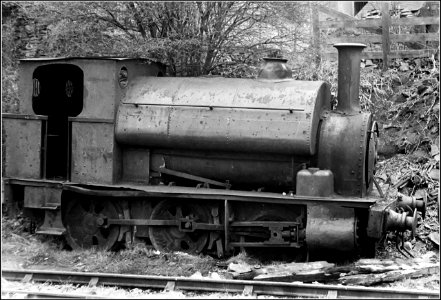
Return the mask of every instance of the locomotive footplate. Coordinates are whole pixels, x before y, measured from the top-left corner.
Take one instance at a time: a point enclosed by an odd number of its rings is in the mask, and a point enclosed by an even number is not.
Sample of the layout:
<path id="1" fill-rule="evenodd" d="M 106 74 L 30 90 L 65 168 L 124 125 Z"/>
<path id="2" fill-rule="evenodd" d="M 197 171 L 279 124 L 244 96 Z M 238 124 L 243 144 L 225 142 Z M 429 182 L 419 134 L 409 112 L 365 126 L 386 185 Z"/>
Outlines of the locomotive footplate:
<path id="1" fill-rule="evenodd" d="M 290 195 L 283 195 L 278 193 L 245 191 L 216 189 L 199 189 L 191 187 L 169 186 L 164 186 L 160 185 L 156 186 L 125 184 L 112 185 L 100 184 L 89 184 L 86 186 L 70 182 L 65 182 L 44 180 L 32 179 L 11 178 L 6 180 L 10 184 L 40 186 L 49 186 L 55 184 L 64 190 L 86 195 L 122 198 L 130 197 L 134 198 L 141 197 L 149 197 L 158 199 L 163 198 L 172 198 L 178 201 L 188 201 L 188 199 L 199 199 L 229 201 L 240 201 L 260 203 L 296 204 L 307 205 L 315 203 L 330 204 L 339 205 L 344 207 L 363 208 L 368 208 L 378 201 L 379 197 L 368 197 L 362 198 L 333 196 L 333 197 L 308 196 Z"/>
<path id="2" fill-rule="evenodd" d="M 105 185 L 97 185 L 95 190 L 94 185 L 89 184 L 88 188 L 76 184 L 64 183 L 63 189 L 83 194 L 98 196 L 115 197 L 149 197 L 158 199 L 165 198 L 170 199 L 172 198 L 177 201 L 190 201 L 187 199 L 198 199 L 224 201 L 238 201 L 259 203 L 292 204 L 308 205 L 316 203 L 339 205 L 344 207 L 361 208 L 368 208 L 378 200 L 377 197 L 355 198 L 357 197 L 341 197 L 335 196 L 329 197 L 313 196 L 283 195 L 279 193 L 261 192 L 231 190 L 219 189 L 200 189 L 191 187 L 169 186 L 158 185 L 156 186 L 140 185 L 122 184 L 117 186 Z"/>

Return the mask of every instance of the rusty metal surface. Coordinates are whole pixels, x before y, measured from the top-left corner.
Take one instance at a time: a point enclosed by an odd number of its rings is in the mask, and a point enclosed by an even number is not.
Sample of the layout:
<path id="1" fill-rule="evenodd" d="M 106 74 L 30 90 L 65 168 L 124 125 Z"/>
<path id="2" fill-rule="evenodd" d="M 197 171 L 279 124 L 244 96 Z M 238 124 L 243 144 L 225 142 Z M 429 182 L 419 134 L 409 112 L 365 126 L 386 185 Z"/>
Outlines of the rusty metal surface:
<path id="1" fill-rule="evenodd" d="M 318 100 L 317 93 L 325 83 L 320 81 L 268 80 L 221 78 L 206 78 L 202 77 L 190 78 L 179 78 L 137 77 L 128 87 L 128 91 L 123 103 L 145 105 L 173 105 L 177 106 L 190 105 L 209 107 L 224 107 L 239 108 L 247 107 L 252 108 L 298 110 L 311 111 Z"/>
<path id="2" fill-rule="evenodd" d="M 35 119 L 23 119 L 2 117 L 2 121 L 4 132 L 5 146 L 5 176 L 11 177 L 35 178 L 33 179 L 41 178 L 41 158 L 42 126 L 43 120 Z"/>
<path id="3" fill-rule="evenodd" d="M 238 153 L 222 153 L 218 152 L 208 153 L 197 151 L 192 152 L 188 151 L 171 151 L 157 150 L 152 153 L 151 169 L 156 170 L 163 165 L 167 168 L 223 182 L 227 180 L 232 184 L 234 189 L 241 185 L 252 185 L 259 189 L 264 184 L 267 188 L 276 187 L 284 187 L 293 190 L 295 186 L 295 176 L 297 171 L 301 169 L 301 163 L 309 163 L 309 159 L 300 157 L 295 159 L 293 157 L 282 155 L 261 155 Z"/>
<path id="4" fill-rule="evenodd" d="M 309 196 L 307 195 L 316 196 L 325 196 L 323 197 L 331 196 L 334 192 L 334 178 L 333 173 L 329 170 L 320 170 L 317 168 L 309 168 L 297 172 L 296 189 L 296 194 L 299 195 Z"/>
<path id="5" fill-rule="evenodd" d="M 116 82 L 115 78 L 116 68 L 116 62 L 112 61 L 84 60 L 72 62 L 78 65 L 83 70 L 84 76 L 84 105 L 83 110 L 78 117 L 89 118 L 98 118 L 113 119 L 116 108 Z"/>
<path id="6" fill-rule="evenodd" d="M 258 74 L 258 78 L 267 79 L 281 79 L 292 78 L 292 70 L 286 66 L 287 59 L 264 57 L 263 62 Z"/>
<path id="7" fill-rule="evenodd" d="M 126 65 L 129 70 L 129 81 L 135 76 L 156 75 L 159 70 L 164 70 L 164 66 L 159 63 L 143 64 L 148 61 L 141 59 L 113 59 L 91 58 L 61 58 L 59 59 L 28 59 L 20 61 L 19 70 L 20 77 L 19 88 L 20 99 L 24 99 L 27 101 L 22 101 L 19 108 L 21 114 L 35 114 L 31 102 L 32 97 L 33 83 L 32 79 L 34 71 L 37 67 L 58 64 L 68 64 L 80 67 L 84 75 L 84 83 L 83 90 L 84 100 L 83 110 L 79 116 L 82 118 L 95 118 L 114 119 L 115 110 L 123 93 L 119 87 L 117 79 L 118 72 L 122 65 Z M 54 74 L 55 78 L 58 75 Z"/>
<path id="8" fill-rule="evenodd" d="M 48 117 L 43 115 L 27 115 L 8 113 L 2 113 L 2 118 L 12 119 L 16 119 L 33 120 L 47 120 Z"/>
<path id="9" fill-rule="evenodd" d="M 221 78 L 214 79 L 200 78 L 167 78 L 139 77 L 134 84 L 128 86 L 127 95 L 118 111 L 115 133 L 117 141 L 125 144 L 152 147 L 251 152 L 296 154 L 310 155 L 315 153 L 318 118 L 322 107 L 329 106 L 329 88 L 322 82 L 306 82 L 289 80 L 280 82 L 261 82 L 257 80 L 244 80 Z"/>
<path id="10" fill-rule="evenodd" d="M 121 227 L 113 225 L 106 227 L 102 226 L 102 217 L 116 219 L 122 216 L 122 211 L 116 203 L 110 200 L 104 200 L 97 198 L 93 198 L 89 199 L 76 195 L 76 197 L 70 199 L 66 206 L 66 212 L 63 218 L 63 222 L 66 227 L 66 239 L 69 245 L 74 249 L 88 249 L 95 247 L 99 250 L 109 250 L 117 242 Z"/>
<path id="11" fill-rule="evenodd" d="M 367 195 L 368 188 L 366 184 L 370 180 L 366 180 L 365 176 L 370 175 L 365 172 L 368 150 L 368 132 L 371 128 L 371 114 L 365 113 L 350 115 L 346 115 L 335 112 L 331 112 L 324 115 L 320 135 L 318 159 L 318 167 L 321 169 L 328 169 L 332 171 L 336 179 L 334 183 L 334 189 L 337 194 L 342 195 L 363 197 Z"/>
<path id="12" fill-rule="evenodd" d="M 113 155 L 114 150 L 113 139 L 113 124 L 105 123 L 100 124 L 96 123 L 72 122 L 72 146 L 71 151 L 72 155 L 71 162 L 71 181 L 81 183 L 105 183 L 109 184 L 113 183 L 114 156 Z"/>
<path id="13" fill-rule="evenodd" d="M 205 108 L 173 107 L 161 106 L 141 106 L 137 108 L 132 105 L 122 104 L 119 109 L 115 134 L 118 142 L 123 144 L 140 146 L 205 150 L 257 152 L 292 154 L 310 154 L 312 150 L 308 142 L 311 134 L 309 130 L 311 120 L 305 114 L 298 112 L 291 113 L 287 112 L 258 110 L 254 111 L 243 111 L 219 108 L 212 110 Z"/>
<path id="14" fill-rule="evenodd" d="M 35 208 L 52 207 L 61 206 L 61 194 L 62 190 L 61 188 L 41 187 L 25 186 L 24 193 L 24 208 Z"/>
<path id="15" fill-rule="evenodd" d="M 329 257 L 329 251 L 334 251 L 337 253 L 349 253 L 354 251 L 356 244 L 356 230 L 355 213 L 353 208 L 345 208 L 334 205 L 307 205 L 307 212 L 306 239 L 308 250 L 314 257 L 327 256 Z"/>
<path id="16" fill-rule="evenodd" d="M 59 208 L 58 210 L 45 210 L 44 221 L 44 223 L 38 228 L 36 232 L 37 234 L 58 235 L 64 235 L 66 231 L 66 230 L 62 222 L 61 210 L 60 212 Z"/>
<path id="17" fill-rule="evenodd" d="M 165 168 L 166 167 L 159 167 L 158 169 L 158 173 L 171 175 L 179 178 L 183 178 L 194 181 L 194 182 L 223 187 L 229 189 L 230 187 L 229 181 L 223 182 L 221 182 L 202 177 L 186 173 L 173 170 Z"/>
<path id="18" fill-rule="evenodd" d="M 304 196 L 290 195 L 283 195 L 278 193 L 243 191 L 239 191 L 219 189 L 199 189 L 192 187 L 165 186 L 161 185 L 155 186 L 127 184 L 101 184 L 91 183 L 85 188 L 80 187 L 78 183 L 70 182 L 59 182 L 40 180 L 18 179 L 8 179 L 9 184 L 23 185 L 44 186 L 48 185 L 53 186 L 61 186 L 66 190 L 70 190 L 84 194 L 121 197 L 153 197 L 164 198 L 171 197 L 185 201 L 188 199 L 227 200 L 247 202 L 266 203 L 293 204 L 309 204 L 314 203 L 335 204 L 343 207 L 364 208 L 368 208 L 380 199 L 377 197 L 366 197 L 362 199 L 355 197 L 339 197 L 335 196 L 331 197 Z"/>
<path id="19" fill-rule="evenodd" d="M 352 43 L 342 43 L 333 45 L 338 51 L 338 92 L 337 94 L 338 104 L 336 109 L 348 113 L 361 112 L 359 97 L 360 73 L 361 52 L 366 47 L 364 44 Z"/>
<path id="20" fill-rule="evenodd" d="M 371 192 L 375 183 L 374 175 L 376 170 L 377 156 L 379 130 L 377 124 L 374 120 L 372 123 L 371 129 L 368 133 L 368 143 L 367 147 L 368 151 L 366 159 L 365 172 L 365 181 L 367 193 Z"/>
<path id="21" fill-rule="evenodd" d="M 369 211 L 368 222 L 367 226 L 366 231 L 368 237 L 376 239 L 380 239 L 384 235 L 385 231 L 385 215 L 387 210 L 396 206 L 396 201 L 389 201 L 383 200 L 377 202 L 370 207 Z"/>
<path id="22" fill-rule="evenodd" d="M 148 149 L 133 148 L 127 147 L 122 150 L 122 181 L 134 182 L 147 183 L 149 182 L 150 166 L 150 153 Z"/>
<path id="23" fill-rule="evenodd" d="M 23 197 L 24 188 L 23 186 L 10 184 L 10 180 L 8 179 L 2 178 L 2 209 L 5 214 L 6 211 L 7 216 L 11 218 L 16 218 L 22 211 L 20 201 Z"/>

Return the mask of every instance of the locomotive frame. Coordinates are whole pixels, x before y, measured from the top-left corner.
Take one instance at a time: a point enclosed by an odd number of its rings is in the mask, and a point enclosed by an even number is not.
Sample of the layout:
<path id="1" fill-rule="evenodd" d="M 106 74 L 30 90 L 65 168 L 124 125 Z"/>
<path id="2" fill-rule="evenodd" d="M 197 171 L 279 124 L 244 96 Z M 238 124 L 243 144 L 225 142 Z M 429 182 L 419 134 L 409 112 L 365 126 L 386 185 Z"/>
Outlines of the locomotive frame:
<path id="1" fill-rule="evenodd" d="M 417 211 L 425 212 L 425 199 L 410 198 L 399 202 L 389 202 L 371 193 L 376 156 L 376 140 L 378 129 L 370 114 L 362 113 L 358 101 L 359 69 L 362 44 L 341 44 L 336 46 L 339 50 L 339 75 L 338 108 L 331 110 L 329 90 L 324 83 L 294 83 L 282 61 L 268 60 L 257 81 L 247 81 L 251 88 L 247 93 L 253 93 L 253 89 L 264 88 L 263 97 L 270 97 L 275 82 L 287 90 L 278 94 L 281 100 L 295 92 L 300 93 L 304 106 L 300 109 L 288 102 L 269 103 L 267 108 L 257 101 L 259 90 L 248 100 L 243 97 L 241 106 L 219 104 L 224 98 L 211 98 L 212 102 L 176 104 L 158 96 L 158 103 L 145 103 L 143 99 L 152 94 L 169 93 L 177 86 L 175 93 L 185 94 L 186 90 L 178 89 L 186 84 L 196 86 L 208 85 L 214 95 L 221 95 L 227 86 L 237 84 L 237 90 L 247 90 L 234 80 L 198 79 L 156 79 L 165 75 L 165 65 L 146 59 L 92 58 L 22 59 L 20 65 L 20 113 L 1 115 L 5 134 L 6 175 L 3 179 L 6 206 L 10 215 L 20 209 L 37 221 L 36 234 L 64 235 L 72 248 L 94 247 L 110 249 L 120 242 L 132 243 L 139 239 L 149 239 L 156 249 L 198 252 L 209 249 L 221 257 L 238 248 L 291 248 L 305 257 L 316 258 L 360 253 L 365 256 L 373 256 L 375 243 L 390 230 L 416 230 Z M 204 136 L 191 130 L 195 125 L 191 122 L 177 122 L 173 132 L 170 128 L 171 115 L 178 119 L 177 111 L 185 117 L 186 109 L 194 109 L 201 116 L 213 116 L 215 112 L 244 115 L 259 110 L 259 117 L 270 114 L 269 108 L 285 116 L 299 118 L 298 126 L 305 129 L 297 135 L 283 131 L 284 122 L 277 129 L 281 137 L 264 136 L 268 143 L 264 145 L 257 139 L 235 139 L 234 133 L 229 136 Z M 289 184 L 282 187 L 272 185 L 267 192 L 258 185 L 259 181 L 280 184 L 282 176 Z M 190 131 L 205 144 L 196 145 L 181 138 Z M 160 123 L 168 121 L 166 133 L 160 132 Z M 145 147 L 151 140 L 158 140 L 158 147 Z M 289 147 L 300 153 L 296 156 L 285 153 Z M 200 170 L 211 167 L 220 169 L 207 173 Z M 218 124 L 218 132 L 223 133 L 222 122 Z M 165 119 L 150 117 L 165 114 Z M 257 146 L 264 150 L 251 153 Z"/>

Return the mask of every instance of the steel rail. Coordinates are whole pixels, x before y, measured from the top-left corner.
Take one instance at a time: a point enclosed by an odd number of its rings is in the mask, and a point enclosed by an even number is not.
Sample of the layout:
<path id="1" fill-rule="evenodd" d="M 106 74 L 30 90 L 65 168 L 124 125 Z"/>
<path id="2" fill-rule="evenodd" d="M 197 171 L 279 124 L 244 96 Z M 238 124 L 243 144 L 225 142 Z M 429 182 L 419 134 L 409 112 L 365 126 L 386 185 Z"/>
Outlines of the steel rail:
<path id="1" fill-rule="evenodd" d="M 13 294 L 17 294 L 22 295 L 23 298 L 36 299 L 34 298 L 41 299 L 67 299 L 65 298 L 72 299 L 114 299 L 109 297 L 102 297 L 93 295 L 85 294 L 58 293 L 52 292 L 29 291 L 25 290 L 11 289 L 2 289 L 1 292 L 2 295 Z"/>
<path id="2" fill-rule="evenodd" d="M 8 280 L 30 282 L 28 281 L 41 282 L 64 283 L 82 284 L 91 286 L 95 286 L 98 284 L 108 286 L 115 286 L 125 288 L 140 288 L 161 289 L 169 291 L 177 289 L 204 292 L 244 293 L 246 295 L 253 294 L 292 297 L 307 297 L 354 298 L 432 298 L 439 299 L 441 293 L 427 290 L 399 290 L 380 288 L 346 286 L 334 285 L 322 285 L 298 283 L 275 282 L 244 280 L 229 280 L 197 279 L 181 277 L 175 277 L 98 273 L 68 272 L 33 270 L 18 270 L 2 269 L 2 278 Z"/>

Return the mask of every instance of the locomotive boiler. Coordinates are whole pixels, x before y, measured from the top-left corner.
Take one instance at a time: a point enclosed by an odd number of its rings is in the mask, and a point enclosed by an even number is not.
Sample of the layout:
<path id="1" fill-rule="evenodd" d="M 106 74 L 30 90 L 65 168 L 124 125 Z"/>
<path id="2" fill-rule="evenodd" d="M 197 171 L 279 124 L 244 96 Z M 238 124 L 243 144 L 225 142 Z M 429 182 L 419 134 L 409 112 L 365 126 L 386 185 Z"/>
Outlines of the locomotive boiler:
<path id="1" fill-rule="evenodd" d="M 415 232 L 417 210 L 425 212 L 425 199 L 411 198 L 394 203 L 373 194 L 378 128 L 370 113 L 362 112 L 359 101 L 360 63 L 363 44 L 336 44 L 339 54 L 337 107 L 331 107 L 330 85 L 321 81 L 296 81 L 282 59 L 267 58 L 256 79 L 239 79 L 212 77 L 180 78 L 164 77 L 165 65 L 146 59 L 94 58 L 27 59 L 21 61 L 20 86 L 22 104 L 19 114 L 3 114 L 6 154 L 5 201 L 10 212 L 20 207 L 37 222 L 36 233 L 64 235 L 71 248 L 89 248 L 110 249 L 121 243 L 150 242 L 159 251 L 213 252 L 222 257 L 239 248 L 287 248 L 305 258 L 329 258 L 350 254 L 373 255 L 375 244 L 388 230 Z"/>

